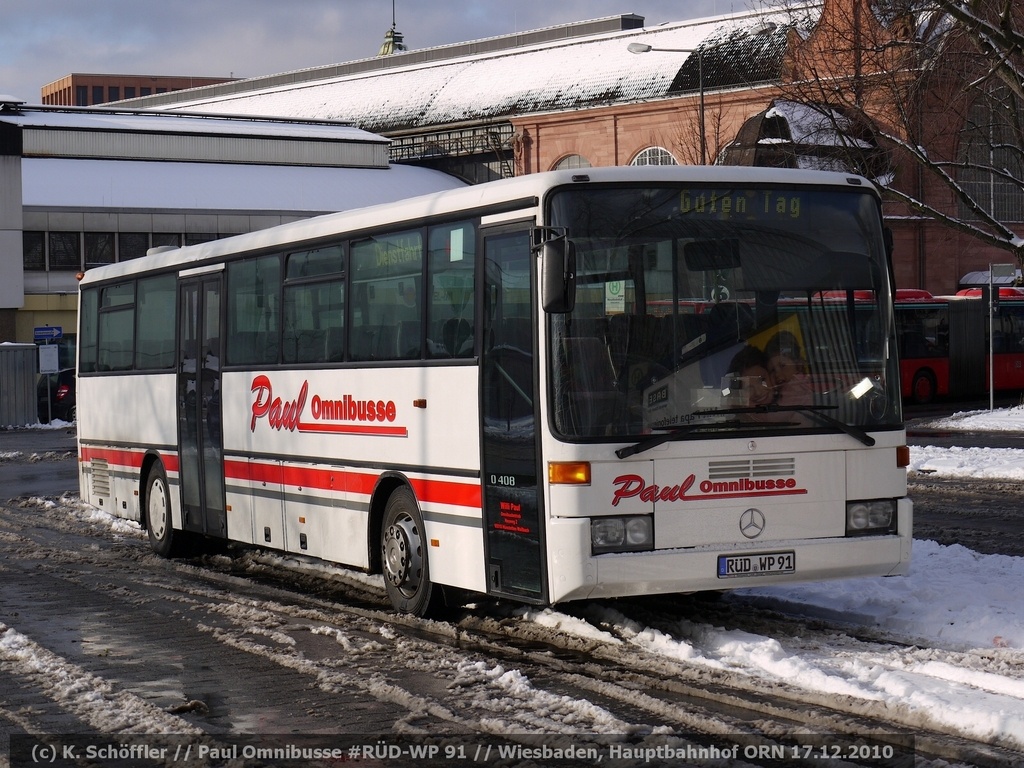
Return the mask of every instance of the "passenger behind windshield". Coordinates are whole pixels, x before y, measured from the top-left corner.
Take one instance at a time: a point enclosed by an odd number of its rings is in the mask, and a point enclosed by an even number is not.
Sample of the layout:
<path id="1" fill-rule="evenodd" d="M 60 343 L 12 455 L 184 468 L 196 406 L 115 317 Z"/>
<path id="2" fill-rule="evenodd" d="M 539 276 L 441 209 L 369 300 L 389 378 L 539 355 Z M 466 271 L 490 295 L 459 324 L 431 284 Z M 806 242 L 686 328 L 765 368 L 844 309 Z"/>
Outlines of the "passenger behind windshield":
<path id="1" fill-rule="evenodd" d="M 806 364 L 803 360 L 796 337 L 791 332 L 779 331 L 771 338 L 763 350 L 751 344 L 747 344 L 734 356 L 723 384 L 723 391 L 735 407 L 765 409 L 765 411 L 746 414 L 749 421 L 772 421 L 791 420 L 795 416 L 791 413 L 779 413 L 772 410 L 773 405 L 784 408 L 796 406 L 811 406 L 815 400 Z"/>
<path id="2" fill-rule="evenodd" d="M 776 396 L 774 401 L 781 406 L 813 405 L 814 395 L 807 364 L 801 352 L 798 340 L 792 332 L 782 330 L 776 333 L 766 344 L 764 352 L 767 358 L 767 368 L 773 378 Z"/>
<path id="3" fill-rule="evenodd" d="M 739 407 L 756 407 L 769 405 L 775 401 L 776 394 L 774 379 L 769 369 L 769 359 L 765 352 L 755 346 L 747 344 L 737 353 L 730 364 L 723 392 L 728 391 L 728 396 L 734 399 Z"/>

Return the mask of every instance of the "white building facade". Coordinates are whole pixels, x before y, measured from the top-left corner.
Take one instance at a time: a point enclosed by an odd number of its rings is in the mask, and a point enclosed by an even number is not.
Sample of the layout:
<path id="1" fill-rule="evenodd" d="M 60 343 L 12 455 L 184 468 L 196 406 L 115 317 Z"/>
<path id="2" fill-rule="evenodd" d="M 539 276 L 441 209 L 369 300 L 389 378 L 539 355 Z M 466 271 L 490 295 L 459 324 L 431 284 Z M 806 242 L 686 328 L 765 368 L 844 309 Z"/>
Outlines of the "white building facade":
<path id="1" fill-rule="evenodd" d="M 0 341 L 31 341 L 36 327 L 61 326 L 68 355 L 73 351 L 78 275 L 93 266 L 142 257 L 152 247 L 185 245 L 261 229 L 301 218 L 462 186 L 462 182 L 438 171 L 389 164 L 389 139 L 338 122 L 149 112 L 122 109 L 37 107 L 0 97 L 0 292 Z"/>

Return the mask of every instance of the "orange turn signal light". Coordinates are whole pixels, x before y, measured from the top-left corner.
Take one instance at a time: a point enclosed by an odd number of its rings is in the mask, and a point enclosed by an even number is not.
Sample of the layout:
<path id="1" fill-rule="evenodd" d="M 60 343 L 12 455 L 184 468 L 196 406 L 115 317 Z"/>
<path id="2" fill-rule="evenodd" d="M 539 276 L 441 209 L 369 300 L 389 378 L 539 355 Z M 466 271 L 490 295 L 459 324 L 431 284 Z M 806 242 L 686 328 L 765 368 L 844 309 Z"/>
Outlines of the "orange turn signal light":
<path id="1" fill-rule="evenodd" d="M 589 485 L 591 481 L 591 467 L 589 462 L 548 462 L 548 476 L 550 484 L 564 484 Z"/>
<path id="2" fill-rule="evenodd" d="M 896 450 L 897 467 L 908 467 L 910 464 L 910 451 L 908 446 L 904 445 L 902 446 L 898 446 Z"/>

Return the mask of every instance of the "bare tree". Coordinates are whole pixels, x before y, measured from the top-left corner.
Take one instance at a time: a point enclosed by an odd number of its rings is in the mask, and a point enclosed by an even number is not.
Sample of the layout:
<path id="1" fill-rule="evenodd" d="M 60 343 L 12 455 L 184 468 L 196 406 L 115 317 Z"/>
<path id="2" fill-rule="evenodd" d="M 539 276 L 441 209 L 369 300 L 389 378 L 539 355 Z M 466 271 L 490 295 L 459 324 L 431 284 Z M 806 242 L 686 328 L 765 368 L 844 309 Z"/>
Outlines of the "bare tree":
<path id="1" fill-rule="evenodd" d="M 888 198 L 914 214 L 926 216 L 1012 254 L 1019 262 L 1024 256 L 1024 239 L 1014 231 L 1024 215 L 1024 11 L 1019 0 L 825 0 L 819 17 L 792 19 L 783 89 L 786 99 L 815 108 L 836 134 L 850 133 L 850 125 L 866 126 L 890 160 L 893 174 L 885 179 Z M 841 146 L 847 168 L 866 168 L 869 145 L 853 134 Z"/>

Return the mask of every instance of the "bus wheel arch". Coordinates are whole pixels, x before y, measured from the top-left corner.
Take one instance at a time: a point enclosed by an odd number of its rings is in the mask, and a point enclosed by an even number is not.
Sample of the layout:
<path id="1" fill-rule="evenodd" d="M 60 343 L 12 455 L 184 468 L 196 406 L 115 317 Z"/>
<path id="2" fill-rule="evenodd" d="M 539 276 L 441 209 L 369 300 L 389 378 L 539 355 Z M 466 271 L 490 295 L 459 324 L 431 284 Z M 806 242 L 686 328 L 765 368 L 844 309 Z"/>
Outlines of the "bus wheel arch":
<path id="1" fill-rule="evenodd" d="M 926 404 L 930 403 L 935 399 L 937 392 L 937 379 L 934 373 L 928 368 L 921 368 L 914 373 L 911 386 L 911 396 L 914 402 L 918 404 Z"/>
<path id="2" fill-rule="evenodd" d="M 428 564 L 427 541 L 422 517 L 415 497 L 409 485 L 401 483 L 392 486 L 387 494 L 380 525 L 379 556 L 387 594 L 393 606 L 400 612 L 422 617 L 434 613 L 443 601 L 442 590 L 430 581 Z"/>

